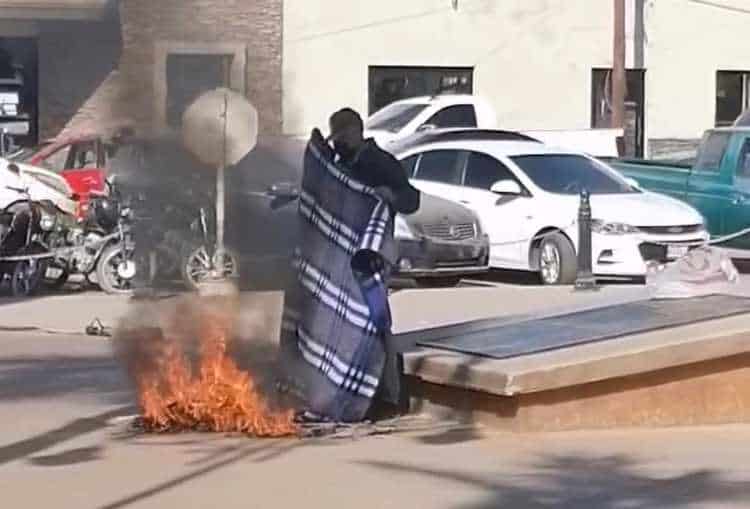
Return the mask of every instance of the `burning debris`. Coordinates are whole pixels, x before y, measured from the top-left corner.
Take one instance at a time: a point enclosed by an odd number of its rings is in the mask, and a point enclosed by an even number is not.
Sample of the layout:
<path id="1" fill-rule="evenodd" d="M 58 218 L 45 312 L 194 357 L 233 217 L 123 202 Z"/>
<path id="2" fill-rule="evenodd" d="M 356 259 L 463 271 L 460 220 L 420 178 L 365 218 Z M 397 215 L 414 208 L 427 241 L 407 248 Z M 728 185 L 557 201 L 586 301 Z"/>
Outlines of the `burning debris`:
<path id="1" fill-rule="evenodd" d="M 274 409 L 264 396 L 259 379 L 238 366 L 230 354 L 236 308 L 219 299 L 198 299 L 181 302 L 176 308 L 158 315 L 162 323 L 157 326 L 149 325 L 121 328 L 117 338 L 119 351 L 134 381 L 142 414 L 137 427 L 148 432 L 179 432 L 183 431 L 238 432 L 260 437 L 280 437 L 298 434 L 293 412 Z"/>

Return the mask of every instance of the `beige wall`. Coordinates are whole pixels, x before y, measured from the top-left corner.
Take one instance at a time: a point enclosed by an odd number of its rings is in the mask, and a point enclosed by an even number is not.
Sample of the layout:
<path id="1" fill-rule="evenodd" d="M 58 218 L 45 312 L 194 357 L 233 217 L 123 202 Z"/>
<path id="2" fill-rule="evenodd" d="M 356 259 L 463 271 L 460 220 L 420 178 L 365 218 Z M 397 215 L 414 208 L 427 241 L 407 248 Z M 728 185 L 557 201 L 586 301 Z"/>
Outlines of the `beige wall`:
<path id="1" fill-rule="evenodd" d="M 459 0 L 459 9 L 453 12 L 450 0 L 380 0 L 373 2 L 342 0 L 286 0 L 284 8 L 284 131 L 291 134 L 305 134 L 312 126 L 324 124 L 329 113 L 345 104 L 367 111 L 368 65 L 475 66 L 475 92 L 488 98 L 496 109 L 502 128 L 586 128 L 590 126 L 591 69 L 612 66 L 612 0 Z M 735 12 L 685 0 L 627 0 L 628 67 L 639 66 L 634 54 L 643 53 L 646 71 L 646 138 L 696 138 L 714 122 L 716 70 L 750 69 L 750 13 Z M 636 52 L 635 7 L 642 3 L 645 28 L 642 52 Z M 749 0 L 713 0 L 713 3 L 750 10 Z"/>
<path id="2" fill-rule="evenodd" d="M 648 39 L 646 85 L 648 138 L 698 138 L 704 130 L 713 126 L 715 116 L 716 70 L 741 70 L 750 71 L 750 0 L 718 0 L 713 3 L 745 9 L 745 13 L 731 11 L 683 0 L 652 0 L 647 3 L 646 18 Z"/>
<path id="3" fill-rule="evenodd" d="M 324 122 L 330 112 L 346 104 L 366 112 L 369 65 L 475 66 L 475 92 L 488 98 L 495 108 L 502 126 L 509 128 L 589 128 L 591 67 L 611 66 L 611 2 L 599 0 L 460 0 L 458 11 L 452 11 L 450 0 L 380 0 L 373 2 L 342 0 L 286 0 L 284 11 L 284 131 L 298 135 Z"/>

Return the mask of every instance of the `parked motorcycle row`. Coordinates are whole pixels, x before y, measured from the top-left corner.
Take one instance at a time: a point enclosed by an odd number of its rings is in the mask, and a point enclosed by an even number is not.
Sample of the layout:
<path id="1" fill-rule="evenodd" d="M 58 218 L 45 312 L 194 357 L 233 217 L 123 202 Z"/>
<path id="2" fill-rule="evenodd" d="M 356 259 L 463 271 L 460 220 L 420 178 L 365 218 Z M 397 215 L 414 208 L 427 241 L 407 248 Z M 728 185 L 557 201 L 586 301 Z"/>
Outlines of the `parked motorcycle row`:
<path id="1" fill-rule="evenodd" d="M 157 277 L 179 279 L 190 289 L 194 289 L 211 274 L 211 254 L 210 208 L 203 206 L 192 208 L 163 206 L 156 202 L 150 208 L 148 198 L 143 196 L 125 196 L 113 180 L 107 183 L 108 193 L 92 194 L 87 211 L 82 217 L 78 218 L 62 210 L 50 201 L 32 200 L 27 189 L 7 188 L 18 194 L 18 199 L 0 212 L 0 291 L 15 297 L 26 297 L 43 290 L 61 289 L 71 276 L 76 276 L 112 295 L 132 292 L 137 271 L 145 271 L 147 281 Z M 151 249 L 137 256 L 133 230 L 137 228 Z M 225 274 L 234 275 L 237 270 L 237 259 L 231 256 L 226 259 Z"/>

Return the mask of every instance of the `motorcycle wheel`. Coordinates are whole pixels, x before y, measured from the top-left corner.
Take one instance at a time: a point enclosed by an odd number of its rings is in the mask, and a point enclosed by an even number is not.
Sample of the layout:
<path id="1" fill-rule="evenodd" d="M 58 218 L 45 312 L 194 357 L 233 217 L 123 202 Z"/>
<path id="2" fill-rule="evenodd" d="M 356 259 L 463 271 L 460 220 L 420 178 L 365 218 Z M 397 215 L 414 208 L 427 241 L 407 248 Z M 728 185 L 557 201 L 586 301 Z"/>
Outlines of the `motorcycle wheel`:
<path id="1" fill-rule="evenodd" d="M 126 262 L 124 250 L 120 244 L 115 244 L 106 248 L 102 253 L 97 264 L 96 273 L 97 282 L 100 288 L 107 294 L 128 294 L 132 292 L 135 273 L 133 269 L 130 274 L 125 272 L 123 265 Z M 134 263 L 131 259 L 130 263 Z"/>
<path id="2" fill-rule="evenodd" d="M 182 278 L 185 285 L 192 291 L 197 291 L 201 283 L 211 279 L 212 258 L 205 246 L 201 246 L 191 251 L 185 258 L 181 266 L 182 272 Z M 238 277 L 239 271 L 238 259 L 236 255 L 229 250 L 225 250 L 221 271 L 221 276 L 227 279 L 233 279 Z"/>
<path id="3" fill-rule="evenodd" d="M 28 297 L 34 294 L 38 289 L 42 281 L 48 265 L 47 262 L 40 260 L 33 261 L 27 260 L 21 260 L 16 263 L 11 276 L 11 292 L 14 297 Z"/>

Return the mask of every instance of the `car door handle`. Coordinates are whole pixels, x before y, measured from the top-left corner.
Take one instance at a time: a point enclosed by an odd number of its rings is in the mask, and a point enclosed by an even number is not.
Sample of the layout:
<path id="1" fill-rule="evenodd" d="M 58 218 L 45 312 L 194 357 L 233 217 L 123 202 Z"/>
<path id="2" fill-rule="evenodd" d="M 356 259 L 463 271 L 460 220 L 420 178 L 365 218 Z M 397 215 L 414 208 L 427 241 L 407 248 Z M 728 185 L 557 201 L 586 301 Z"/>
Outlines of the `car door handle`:
<path id="1" fill-rule="evenodd" d="M 466 200 L 459 200 L 460 203 L 465 204 L 470 204 L 470 201 Z"/>
<path id="2" fill-rule="evenodd" d="M 746 201 L 746 197 L 741 195 L 737 196 L 735 196 L 731 203 L 734 205 L 738 205 L 742 204 Z"/>

